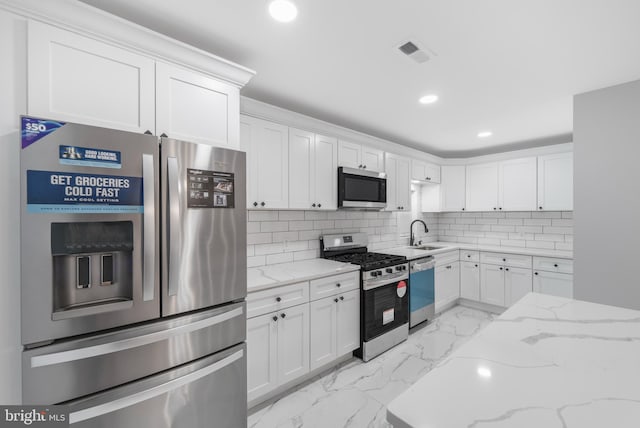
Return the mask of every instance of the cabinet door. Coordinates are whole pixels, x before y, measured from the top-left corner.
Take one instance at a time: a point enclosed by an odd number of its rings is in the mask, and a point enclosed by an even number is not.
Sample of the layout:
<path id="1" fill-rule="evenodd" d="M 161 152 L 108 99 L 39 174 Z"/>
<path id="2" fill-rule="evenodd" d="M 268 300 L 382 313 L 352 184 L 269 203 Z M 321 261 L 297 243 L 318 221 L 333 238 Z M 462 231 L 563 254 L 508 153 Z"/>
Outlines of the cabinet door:
<path id="1" fill-rule="evenodd" d="M 437 184 L 426 183 L 420 186 L 421 198 L 421 212 L 441 212 L 441 186 Z"/>
<path id="2" fill-rule="evenodd" d="M 242 147 L 247 151 L 248 199 L 248 209 L 273 209 L 288 208 L 288 127 L 274 123 L 246 116 L 241 116 L 241 139 Z"/>
<path id="3" fill-rule="evenodd" d="M 354 290 L 338 296 L 337 329 L 337 357 L 342 356 L 360 347 L 360 290 Z"/>
<path id="4" fill-rule="evenodd" d="M 337 166 L 338 148 L 337 139 L 321 135 L 315 135 L 315 143 L 313 177 L 313 181 L 315 190 L 315 197 L 312 203 L 317 203 L 317 208 L 322 209 L 333 210 L 337 209 Z"/>
<path id="5" fill-rule="evenodd" d="M 253 318 L 247 320 L 247 368 L 248 400 L 250 401 L 276 388 L 278 383 L 277 376 L 277 343 L 278 324 L 279 320 L 275 313 L 265 315 Z"/>
<path id="6" fill-rule="evenodd" d="M 315 199 L 315 188 L 314 184 L 316 175 L 315 170 L 316 165 L 314 153 L 315 141 L 315 135 L 310 132 L 293 128 L 289 128 L 289 208 L 312 209 L 312 204 L 316 204 Z"/>
<path id="7" fill-rule="evenodd" d="M 425 172 L 427 181 L 433 183 L 440 183 L 441 181 L 441 169 L 439 165 L 432 164 L 428 163 L 426 163 Z"/>
<path id="8" fill-rule="evenodd" d="M 239 148 L 239 88 L 222 82 L 212 77 L 176 66 L 157 62 L 156 69 L 156 122 L 158 135 L 165 134 L 172 138 L 192 142 L 224 147 Z"/>
<path id="9" fill-rule="evenodd" d="M 479 264 L 475 262 L 460 262 L 460 297 L 471 300 L 478 301 L 480 300 L 480 273 Z"/>
<path id="10" fill-rule="evenodd" d="M 384 152 L 380 150 L 365 146 L 362 146 L 361 151 L 361 159 L 364 169 L 369 170 L 380 172 L 385 171 L 384 164 Z M 409 174 L 408 170 L 406 174 Z"/>
<path id="11" fill-rule="evenodd" d="M 537 166 L 535 157 L 516 159 L 500 162 L 499 167 L 499 208 L 508 211 L 534 211 L 536 206 L 537 182 Z"/>
<path id="12" fill-rule="evenodd" d="M 470 165 L 466 167 L 466 211 L 493 211 L 498 209 L 498 163 L 488 163 L 486 164 Z"/>
<path id="13" fill-rule="evenodd" d="M 480 268 L 481 275 L 480 282 L 480 301 L 482 302 L 500 306 L 505 306 L 505 286 L 504 267 L 495 265 L 482 264 Z"/>
<path id="14" fill-rule="evenodd" d="M 387 206 L 386 210 L 393 211 L 410 211 L 410 178 L 409 171 L 410 163 L 409 159 L 399 156 L 393 154 L 387 153 L 386 158 L 387 190 Z"/>
<path id="15" fill-rule="evenodd" d="M 148 130 L 155 134 L 155 91 L 154 60 L 102 42 L 35 21 L 28 21 L 28 115 L 142 133 Z"/>
<path id="16" fill-rule="evenodd" d="M 278 334 L 277 338 L 278 342 L 278 384 L 283 384 L 309 372 L 309 304 L 303 304 L 283 310 L 278 313 Z"/>
<path id="17" fill-rule="evenodd" d="M 573 153 L 569 152 L 538 157 L 538 210 L 573 210 Z"/>
<path id="18" fill-rule="evenodd" d="M 466 176 L 466 166 L 441 166 L 441 182 L 440 186 L 441 210 L 446 212 L 455 211 L 461 211 L 465 210 L 466 200 L 465 192 L 466 184 L 465 178 Z"/>
<path id="19" fill-rule="evenodd" d="M 573 275 L 560 273 L 539 271 L 535 271 L 533 278 L 533 291 L 535 292 L 562 297 L 573 298 Z"/>
<path id="20" fill-rule="evenodd" d="M 362 168 L 363 164 L 361 158 L 361 145 L 341 140 L 338 144 L 338 165 L 340 166 L 352 168 Z"/>
<path id="21" fill-rule="evenodd" d="M 411 176 L 412 180 L 426 181 L 427 173 L 426 171 L 427 167 L 427 163 L 416 159 L 411 159 Z"/>
<path id="22" fill-rule="evenodd" d="M 336 348 L 337 344 L 337 315 L 339 298 L 333 296 L 309 303 L 310 311 L 310 369 L 313 370 L 326 364 L 338 357 Z"/>
<path id="23" fill-rule="evenodd" d="M 460 273 L 460 262 L 454 262 L 453 263 L 436 267 L 435 270 L 435 311 L 440 312 L 443 308 L 445 306 L 455 300 L 459 297 Z"/>
<path id="24" fill-rule="evenodd" d="M 511 306 L 527 294 L 532 291 L 532 272 L 530 269 L 509 267 L 505 269 L 505 302 L 507 307 Z"/>

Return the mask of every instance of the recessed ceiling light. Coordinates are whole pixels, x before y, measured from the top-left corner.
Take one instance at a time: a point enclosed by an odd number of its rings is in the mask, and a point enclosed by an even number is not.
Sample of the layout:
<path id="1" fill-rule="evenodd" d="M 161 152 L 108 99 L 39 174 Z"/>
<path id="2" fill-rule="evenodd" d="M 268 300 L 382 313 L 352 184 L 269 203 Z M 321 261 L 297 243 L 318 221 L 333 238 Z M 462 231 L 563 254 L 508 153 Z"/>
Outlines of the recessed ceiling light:
<path id="1" fill-rule="evenodd" d="M 491 131 L 481 131 L 483 132 L 479 132 L 477 135 L 478 138 L 487 138 L 493 135 Z"/>
<path id="2" fill-rule="evenodd" d="M 295 4 L 291 1 L 287 0 L 275 0 L 270 3 L 269 8 L 269 12 L 274 19 L 280 22 L 289 22 L 295 19 L 297 15 L 297 8 Z"/>
<path id="3" fill-rule="evenodd" d="M 422 104 L 431 104 L 437 101 L 438 100 L 438 96 L 434 94 L 431 94 L 423 96 L 418 101 Z"/>
<path id="4" fill-rule="evenodd" d="M 488 368 L 483 366 L 479 366 L 477 369 L 477 373 L 480 377 L 485 378 L 491 378 L 492 374 L 491 370 Z"/>

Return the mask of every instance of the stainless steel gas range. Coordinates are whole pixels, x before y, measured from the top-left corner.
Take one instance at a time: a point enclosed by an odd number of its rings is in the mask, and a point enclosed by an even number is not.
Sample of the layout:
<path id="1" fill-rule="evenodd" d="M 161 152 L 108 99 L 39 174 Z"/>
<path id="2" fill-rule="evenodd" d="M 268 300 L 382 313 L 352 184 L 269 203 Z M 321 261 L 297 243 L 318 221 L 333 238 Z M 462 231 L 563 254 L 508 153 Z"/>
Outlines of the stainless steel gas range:
<path id="1" fill-rule="evenodd" d="M 407 339 L 409 327 L 409 305 L 408 282 L 409 275 L 408 264 L 405 257 L 371 252 L 367 250 L 368 239 L 365 233 L 352 233 L 354 234 L 326 235 L 320 237 L 321 257 L 333 260 L 361 265 L 361 323 L 360 348 L 355 352 L 356 356 L 368 361 Z"/>

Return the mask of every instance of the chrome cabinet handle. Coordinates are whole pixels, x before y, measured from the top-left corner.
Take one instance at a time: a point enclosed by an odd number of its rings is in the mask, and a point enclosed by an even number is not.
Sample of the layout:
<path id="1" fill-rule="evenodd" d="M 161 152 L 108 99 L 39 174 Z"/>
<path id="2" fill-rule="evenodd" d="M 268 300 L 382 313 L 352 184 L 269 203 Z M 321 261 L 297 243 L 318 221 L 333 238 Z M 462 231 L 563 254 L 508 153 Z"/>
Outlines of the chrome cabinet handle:
<path id="1" fill-rule="evenodd" d="M 154 157 L 150 154 L 143 154 L 142 160 L 143 174 L 143 268 L 143 301 L 153 300 L 154 294 L 156 256 L 155 225 L 155 186 Z"/>
<path id="2" fill-rule="evenodd" d="M 178 293 L 179 283 L 179 268 L 178 270 L 179 251 L 181 246 L 180 237 L 180 225 L 179 221 L 180 215 L 179 191 L 178 186 L 179 182 L 178 171 L 178 162 L 176 157 L 167 157 L 167 172 L 168 196 L 167 200 L 169 228 L 168 239 L 167 245 L 169 249 L 169 264 L 168 293 L 170 297 Z"/>

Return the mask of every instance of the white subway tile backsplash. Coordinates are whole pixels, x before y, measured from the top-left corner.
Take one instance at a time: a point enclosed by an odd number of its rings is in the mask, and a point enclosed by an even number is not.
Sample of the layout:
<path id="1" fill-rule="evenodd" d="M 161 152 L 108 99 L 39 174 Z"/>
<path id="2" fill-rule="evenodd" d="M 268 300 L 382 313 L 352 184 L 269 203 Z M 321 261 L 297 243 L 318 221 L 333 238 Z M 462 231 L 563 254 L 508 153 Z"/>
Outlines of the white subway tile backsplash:
<path id="1" fill-rule="evenodd" d="M 274 232 L 272 235 L 272 242 L 275 243 L 289 241 L 295 241 L 299 240 L 299 232 L 295 231 L 291 231 L 287 232 Z"/>
<path id="2" fill-rule="evenodd" d="M 408 244 L 408 223 L 414 217 L 409 213 L 348 211 L 248 211 L 248 262 L 250 267 L 319 257 L 319 235 L 324 234 L 335 234 L 363 232 L 368 235 L 370 250 L 374 251 Z M 420 218 L 428 224 L 429 234 L 424 234 L 421 227 L 415 227 L 416 238 L 424 242 L 443 241 L 502 246 L 553 249 L 571 251 L 573 247 L 573 216 L 571 212 L 544 212 L 481 212 L 425 213 Z"/>
<path id="3" fill-rule="evenodd" d="M 285 221 L 265 221 L 261 223 L 261 232 L 280 232 L 289 230 L 289 222 Z"/>
<path id="4" fill-rule="evenodd" d="M 282 221 L 299 220 L 303 220 L 305 219 L 305 215 L 304 211 L 279 211 L 278 218 L 278 219 Z"/>
<path id="5" fill-rule="evenodd" d="M 248 221 L 252 222 L 273 221 L 278 220 L 278 211 L 248 211 Z"/>
<path id="6" fill-rule="evenodd" d="M 263 244 L 272 243 L 272 233 L 251 233 L 247 234 L 247 244 Z"/>
<path id="7" fill-rule="evenodd" d="M 266 258 L 266 264 L 273 264 L 291 262 L 295 259 L 294 258 L 293 253 L 288 252 L 290 253 L 286 253 L 267 255 Z"/>

